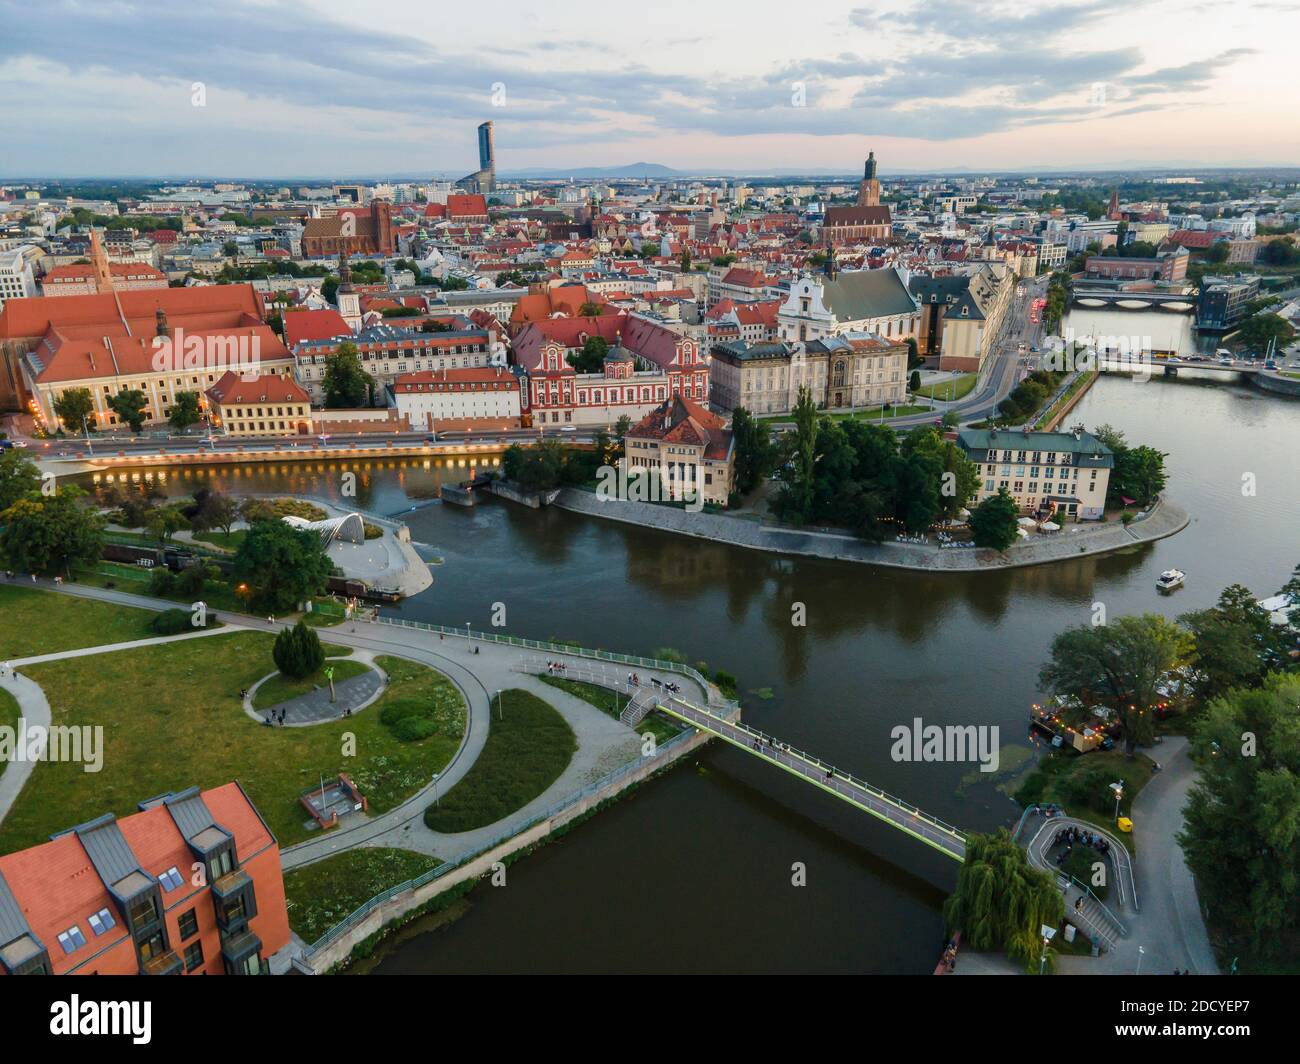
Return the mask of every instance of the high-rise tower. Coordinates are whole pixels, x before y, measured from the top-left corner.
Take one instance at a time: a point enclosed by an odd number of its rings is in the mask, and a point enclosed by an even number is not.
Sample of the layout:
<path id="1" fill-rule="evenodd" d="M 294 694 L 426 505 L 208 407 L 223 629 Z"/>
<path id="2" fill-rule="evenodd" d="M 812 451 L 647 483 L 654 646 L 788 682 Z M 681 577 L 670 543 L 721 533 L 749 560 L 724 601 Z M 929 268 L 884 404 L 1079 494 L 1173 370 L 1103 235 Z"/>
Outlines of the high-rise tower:
<path id="1" fill-rule="evenodd" d="M 495 156 L 493 134 L 493 123 L 488 120 L 479 125 L 477 131 L 480 169 L 460 180 L 459 184 L 471 193 L 484 194 L 495 190 Z"/>

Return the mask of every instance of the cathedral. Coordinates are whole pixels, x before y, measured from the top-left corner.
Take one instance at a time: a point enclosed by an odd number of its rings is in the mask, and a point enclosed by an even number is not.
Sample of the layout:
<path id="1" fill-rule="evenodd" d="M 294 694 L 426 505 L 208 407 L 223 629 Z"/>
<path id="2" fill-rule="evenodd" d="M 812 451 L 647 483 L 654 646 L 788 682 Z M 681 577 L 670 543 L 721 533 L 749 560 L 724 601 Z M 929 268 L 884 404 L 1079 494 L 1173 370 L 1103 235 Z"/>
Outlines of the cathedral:
<path id="1" fill-rule="evenodd" d="M 822 245 L 877 243 L 889 239 L 892 232 L 892 220 L 889 207 L 880 203 L 880 183 L 877 177 L 877 161 L 871 151 L 864 165 L 864 176 L 860 182 L 856 205 L 846 207 L 831 207 L 826 210 L 821 239 Z"/>

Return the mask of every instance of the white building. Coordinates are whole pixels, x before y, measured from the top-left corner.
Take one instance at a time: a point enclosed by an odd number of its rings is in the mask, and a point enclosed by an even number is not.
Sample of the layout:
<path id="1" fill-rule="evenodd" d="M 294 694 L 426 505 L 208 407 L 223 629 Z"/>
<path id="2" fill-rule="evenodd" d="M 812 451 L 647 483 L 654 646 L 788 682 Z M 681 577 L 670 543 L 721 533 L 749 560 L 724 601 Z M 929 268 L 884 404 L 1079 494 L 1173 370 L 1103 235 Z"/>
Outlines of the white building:
<path id="1" fill-rule="evenodd" d="M 8 299 L 36 296 L 37 292 L 33 271 L 33 261 L 42 254 L 39 249 L 32 245 L 24 244 L 15 248 L 0 252 L 0 309 Z"/>
<path id="2" fill-rule="evenodd" d="M 509 420 L 517 423 L 521 415 L 520 377 L 506 368 L 497 366 L 411 373 L 399 376 L 391 386 L 392 402 L 400 415 L 407 418 L 413 430 L 434 431 L 446 421 Z"/>

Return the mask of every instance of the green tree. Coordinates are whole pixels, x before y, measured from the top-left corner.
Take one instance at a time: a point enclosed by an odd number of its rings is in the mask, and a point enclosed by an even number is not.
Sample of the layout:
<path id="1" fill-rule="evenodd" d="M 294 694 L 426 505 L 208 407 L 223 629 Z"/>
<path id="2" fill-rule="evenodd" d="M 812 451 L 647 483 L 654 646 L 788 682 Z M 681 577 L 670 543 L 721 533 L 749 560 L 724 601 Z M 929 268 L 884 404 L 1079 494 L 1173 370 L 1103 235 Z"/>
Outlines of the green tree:
<path id="1" fill-rule="evenodd" d="M 1125 450 L 1116 456 L 1107 492 L 1108 500 L 1120 501 L 1124 497 L 1132 498 L 1141 506 L 1149 505 L 1164 488 L 1167 482 L 1167 475 L 1164 468 L 1166 454 L 1148 446 L 1143 445 Z"/>
<path id="2" fill-rule="evenodd" d="M 921 386 L 921 379 L 919 370 L 913 370 L 909 378 L 907 387 L 909 392 L 916 392 Z"/>
<path id="3" fill-rule="evenodd" d="M 1300 928 L 1300 759 L 1300 676 L 1276 674 L 1257 690 L 1234 690 L 1212 702 L 1193 728 L 1192 751 L 1200 770 L 1184 813 L 1184 828 L 1178 839 L 1211 913 L 1261 956 L 1295 956 L 1296 935 Z"/>
<path id="4" fill-rule="evenodd" d="M 93 400 L 90 390 L 86 388 L 72 388 L 64 391 L 54 401 L 54 412 L 69 432 L 80 434 L 94 427 L 94 413 Z"/>
<path id="5" fill-rule="evenodd" d="M 608 343 L 602 336 L 588 336 L 580 351 L 568 355 L 567 360 L 575 369 L 579 373 L 599 373 L 603 371 L 605 358 L 609 349 Z"/>
<path id="6" fill-rule="evenodd" d="M 170 424 L 178 430 L 182 430 L 198 422 L 201 417 L 199 398 L 199 393 L 195 391 L 182 391 L 175 393 L 169 417 Z"/>
<path id="7" fill-rule="evenodd" d="M 330 408 L 353 408 L 362 406 L 367 402 L 375 381 L 363 368 L 356 345 L 349 341 L 340 344 L 338 350 L 328 359 L 323 384 L 326 406 Z"/>
<path id="8" fill-rule="evenodd" d="M 1215 607 L 1187 613 L 1180 620 L 1191 632 L 1194 642 L 1195 690 L 1198 699 L 1204 702 L 1223 695 L 1233 688 L 1259 686 L 1269 671 L 1282 663 L 1284 650 L 1280 630 L 1272 624 L 1268 612 L 1259 606 L 1253 594 L 1242 585 L 1234 584 L 1223 590 Z"/>
<path id="9" fill-rule="evenodd" d="M 234 524 L 239 517 L 239 504 L 230 496 L 220 492 L 210 492 L 202 499 L 195 517 L 191 519 L 194 528 L 201 530 L 217 528 L 222 530 L 228 537 Z"/>
<path id="10" fill-rule="evenodd" d="M 1295 337 L 1295 330 L 1286 319 L 1275 313 L 1268 312 L 1254 315 L 1245 321 L 1234 336 L 1233 341 L 1238 347 L 1262 354 L 1272 342 L 1279 348 L 1286 346 Z"/>
<path id="11" fill-rule="evenodd" d="M 578 313 L 578 317 L 596 317 L 602 314 L 602 305 L 591 300 L 581 304 Z"/>
<path id="12" fill-rule="evenodd" d="M 745 407 L 739 405 L 733 412 L 731 428 L 734 442 L 735 490 L 743 496 L 751 492 L 771 475 L 775 467 L 777 452 L 771 437 L 770 425 L 757 421 Z"/>
<path id="13" fill-rule="evenodd" d="M 41 475 L 36 464 L 15 447 L 0 451 L 0 512 L 6 509 L 20 499 L 38 494 L 41 486 Z"/>
<path id="14" fill-rule="evenodd" d="M 1015 541 L 1019 509 L 1014 499 L 1005 488 L 1000 488 L 997 494 L 988 497 L 978 504 L 971 513 L 969 523 L 974 541 L 979 546 L 1004 551 Z"/>
<path id="15" fill-rule="evenodd" d="M 234 582 L 247 585 L 251 602 L 256 609 L 274 612 L 285 612 L 296 608 L 298 604 L 323 592 L 334 568 L 317 532 L 299 529 L 279 520 L 265 520 L 251 525 L 236 552 L 233 567 Z"/>
<path id="16" fill-rule="evenodd" d="M 143 392 L 137 389 L 124 389 L 109 397 L 108 404 L 120 420 L 130 428 L 133 433 L 140 433 L 146 414 L 147 400 Z"/>
<path id="17" fill-rule="evenodd" d="M 280 673 L 292 679 L 302 679 L 315 673 L 324 665 L 325 652 L 316 631 L 300 619 L 293 627 L 282 630 L 276 637 L 273 647 L 273 659 Z"/>
<path id="18" fill-rule="evenodd" d="M 629 415 L 623 414 L 616 420 L 614 428 L 614 439 L 621 453 L 624 448 L 626 435 L 632 428 L 632 421 Z"/>
<path id="19" fill-rule="evenodd" d="M 961 930 L 964 945 L 979 951 L 1000 950 L 1023 966 L 1027 972 L 1038 972 L 1043 946 L 1040 935 L 1041 926 L 1058 927 L 1065 916 L 1062 896 L 1050 874 L 1030 866 L 1024 853 L 1004 827 L 993 834 L 972 834 L 967 836 L 964 862 L 959 870 L 956 889 L 944 905 L 944 919 L 950 933 Z"/>
<path id="20" fill-rule="evenodd" d="M 813 518 L 814 480 L 819 422 L 817 408 L 810 389 L 801 385 L 793 415 L 795 425 L 792 450 L 793 468 L 782 492 L 781 512 L 799 524 Z"/>
<path id="21" fill-rule="evenodd" d="M 1072 627 L 1058 634 L 1052 642 L 1050 660 L 1040 669 L 1039 682 L 1048 691 L 1086 707 L 1100 704 L 1112 710 L 1122 730 L 1126 755 L 1131 759 L 1139 744 L 1149 744 L 1154 734 L 1154 707 L 1163 699 L 1157 688 L 1171 671 L 1185 664 L 1192 652 L 1192 639 L 1189 633 L 1156 613 L 1122 617 L 1109 624 Z"/>
<path id="22" fill-rule="evenodd" d="M 151 535 L 164 545 L 172 539 L 176 532 L 190 527 L 190 522 L 178 506 L 167 506 L 152 510 L 146 521 L 145 527 Z"/>
<path id="23" fill-rule="evenodd" d="M 94 564 L 100 557 L 102 552 L 102 519 L 92 510 L 81 504 L 86 493 L 75 487 L 64 487 L 51 496 L 33 495 L 19 499 L 0 513 L 0 551 L 10 567 L 34 573 L 69 574 L 75 566 Z"/>

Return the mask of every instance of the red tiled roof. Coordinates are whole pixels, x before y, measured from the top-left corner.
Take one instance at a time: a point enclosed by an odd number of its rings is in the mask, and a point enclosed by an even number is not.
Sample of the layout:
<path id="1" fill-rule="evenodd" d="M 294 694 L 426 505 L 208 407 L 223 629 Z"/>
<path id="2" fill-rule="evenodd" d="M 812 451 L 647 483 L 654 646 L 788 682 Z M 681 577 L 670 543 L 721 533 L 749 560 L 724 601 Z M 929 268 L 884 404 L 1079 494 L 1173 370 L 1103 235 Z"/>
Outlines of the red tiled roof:
<path id="1" fill-rule="evenodd" d="M 515 336 L 512 345 L 515 362 L 527 370 L 540 369 L 542 349 L 550 342 L 559 343 L 566 351 L 581 349 L 588 337 L 599 336 L 612 346 L 619 342 L 624 325 L 630 320 L 625 314 L 609 314 L 599 317 L 578 317 L 547 319 L 529 324 Z"/>
<path id="2" fill-rule="evenodd" d="M 345 335 L 351 335 L 352 331 L 339 312 L 333 309 L 303 310 L 286 312 L 283 316 L 284 330 L 286 341 L 290 348 L 305 340 L 323 340 Z"/>
<path id="3" fill-rule="evenodd" d="M 309 394 L 290 377 L 273 374 L 260 375 L 252 380 L 243 380 L 241 375 L 228 370 L 206 393 L 218 405 L 266 403 L 291 403 L 308 404 L 310 400 Z"/>
<path id="4" fill-rule="evenodd" d="M 724 461 L 730 450 L 732 434 L 726 427 L 725 421 L 691 400 L 679 396 L 675 396 L 654 409 L 626 433 L 627 438 L 651 439 L 695 445 L 704 447 L 704 457 Z"/>

